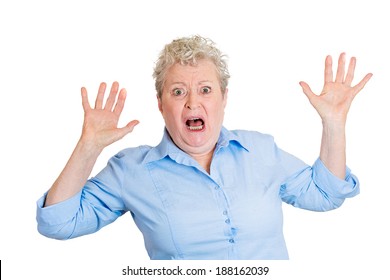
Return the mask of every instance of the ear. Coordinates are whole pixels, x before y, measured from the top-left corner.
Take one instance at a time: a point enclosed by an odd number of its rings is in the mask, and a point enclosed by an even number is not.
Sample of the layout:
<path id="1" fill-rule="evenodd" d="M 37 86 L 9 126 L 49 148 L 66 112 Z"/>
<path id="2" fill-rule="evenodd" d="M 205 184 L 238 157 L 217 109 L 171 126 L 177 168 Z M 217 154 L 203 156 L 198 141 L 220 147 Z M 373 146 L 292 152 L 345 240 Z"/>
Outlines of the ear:
<path id="1" fill-rule="evenodd" d="M 160 98 L 157 96 L 156 95 L 158 103 L 158 108 L 161 114 L 162 113 L 163 113 L 162 105 L 162 101 L 161 98 Z"/>
<path id="2" fill-rule="evenodd" d="M 224 100 L 223 101 L 224 105 L 223 103 L 224 108 L 225 108 L 227 104 L 228 94 L 228 88 L 226 88 L 224 93 L 223 96 Z"/>

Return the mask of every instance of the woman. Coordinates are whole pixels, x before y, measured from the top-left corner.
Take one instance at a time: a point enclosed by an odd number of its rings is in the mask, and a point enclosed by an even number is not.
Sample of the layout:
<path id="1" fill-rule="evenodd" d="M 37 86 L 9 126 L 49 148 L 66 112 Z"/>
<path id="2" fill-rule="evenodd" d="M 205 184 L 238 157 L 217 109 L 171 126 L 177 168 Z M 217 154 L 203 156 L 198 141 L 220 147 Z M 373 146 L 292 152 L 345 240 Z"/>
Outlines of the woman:
<path id="1" fill-rule="evenodd" d="M 138 123 L 135 119 L 122 128 L 116 128 L 126 97 L 126 91 L 114 83 L 104 105 L 105 83 L 100 84 L 94 108 L 89 105 L 86 88 L 82 88 L 82 102 L 85 114 L 82 134 L 74 151 L 64 169 L 48 192 L 38 202 L 37 220 L 39 232 L 51 238 L 66 239 L 95 232 L 129 211 L 144 237 L 146 248 L 151 259 L 287 259 L 288 255 L 283 235 L 282 222 L 282 201 L 301 208 L 317 211 L 326 211 L 339 207 L 346 198 L 359 194 L 358 180 L 346 166 L 345 149 L 345 125 L 348 111 L 353 99 L 369 80 L 373 74 L 368 74 L 356 85 L 352 87 L 356 58 L 352 58 L 345 74 L 345 54 L 340 55 L 336 76 L 333 81 L 331 56 L 326 57 L 324 88 L 320 95 L 314 94 L 306 83 L 301 82 L 302 89 L 322 119 L 323 131 L 320 155 L 312 167 L 277 147 L 271 136 L 251 131 L 230 131 L 223 127 L 224 109 L 227 102 L 229 75 L 224 57 L 210 40 L 197 36 L 181 38 L 165 46 L 156 65 L 154 73 L 156 84 L 158 107 L 165 121 L 163 140 L 155 147 L 143 146 L 123 150 L 111 158 L 107 166 L 93 178 L 88 179 L 96 160 L 104 148 L 132 131 Z"/>

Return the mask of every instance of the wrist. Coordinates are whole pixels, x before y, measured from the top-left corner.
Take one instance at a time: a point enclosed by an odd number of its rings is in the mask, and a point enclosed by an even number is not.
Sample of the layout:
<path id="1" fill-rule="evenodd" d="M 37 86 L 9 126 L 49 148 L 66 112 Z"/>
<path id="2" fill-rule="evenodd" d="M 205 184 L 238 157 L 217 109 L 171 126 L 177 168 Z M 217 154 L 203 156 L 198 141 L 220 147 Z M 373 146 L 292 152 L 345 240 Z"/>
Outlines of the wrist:
<path id="1" fill-rule="evenodd" d="M 80 152 L 88 157 L 95 157 L 97 158 L 100 154 L 102 152 L 103 148 L 98 145 L 93 139 L 86 139 L 83 137 L 81 137 L 78 142 L 76 148 L 76 150 Z"/>
<path id="2" fill-rule="evenodd" d="M 322 119 L 322 126 L 328 130 L 333 131 L 340 131 L 340 130 L 344 131 L 346 126 L 346 120 L 344 119 Z"/>

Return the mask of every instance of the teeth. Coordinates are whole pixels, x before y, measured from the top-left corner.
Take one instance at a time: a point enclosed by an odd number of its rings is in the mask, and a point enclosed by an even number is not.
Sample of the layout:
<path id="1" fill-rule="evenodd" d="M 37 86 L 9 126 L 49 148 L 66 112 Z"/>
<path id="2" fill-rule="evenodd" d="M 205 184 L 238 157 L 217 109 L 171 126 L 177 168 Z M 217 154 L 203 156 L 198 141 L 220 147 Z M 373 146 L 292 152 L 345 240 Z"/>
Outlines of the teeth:
<path id="1" fill-rule="evenodd" d="M 189 129 L 194 131 L 195 130 L 201 130 L 203 127 L 203 125 L 198 125 L 200 126 L 188 126 Z"/>

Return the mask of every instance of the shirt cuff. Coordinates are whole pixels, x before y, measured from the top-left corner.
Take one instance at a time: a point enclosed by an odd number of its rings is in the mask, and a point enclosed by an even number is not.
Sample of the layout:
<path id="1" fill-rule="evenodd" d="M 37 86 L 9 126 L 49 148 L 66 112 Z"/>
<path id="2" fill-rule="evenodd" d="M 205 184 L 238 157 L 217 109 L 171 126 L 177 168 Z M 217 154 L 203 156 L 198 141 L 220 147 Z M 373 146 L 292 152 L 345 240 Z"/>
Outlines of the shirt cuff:
<path id="1" fill-rule="evenodd" d="M 334 197 L 341 198 L 347 198 L 355 196 L 360 193 L 359 183 L 358 178 L 352 174 L 350 169 L 347 166 L 346 171 L 346 176 L 344 180 L 343 180 L 332 174 L 322 161 L 318 158 L 315 162 L 313 166 L 313 179 L 317 186 L 319 186 L 326 193 Z"/>
<path id="2" fill-rule="evenodd" d="M 48 206 L 44 207 L 45 199 L 46 201 L 47 191 L 37 202 L 37 220 L 38 224 L 43 225 L 57 225 L 65 223 L 70 220 L 74 217 L 80 206 L 80 202 L 82 190 L 78 193 L 70 198 L 66 200 L 53 205 Z"/>

